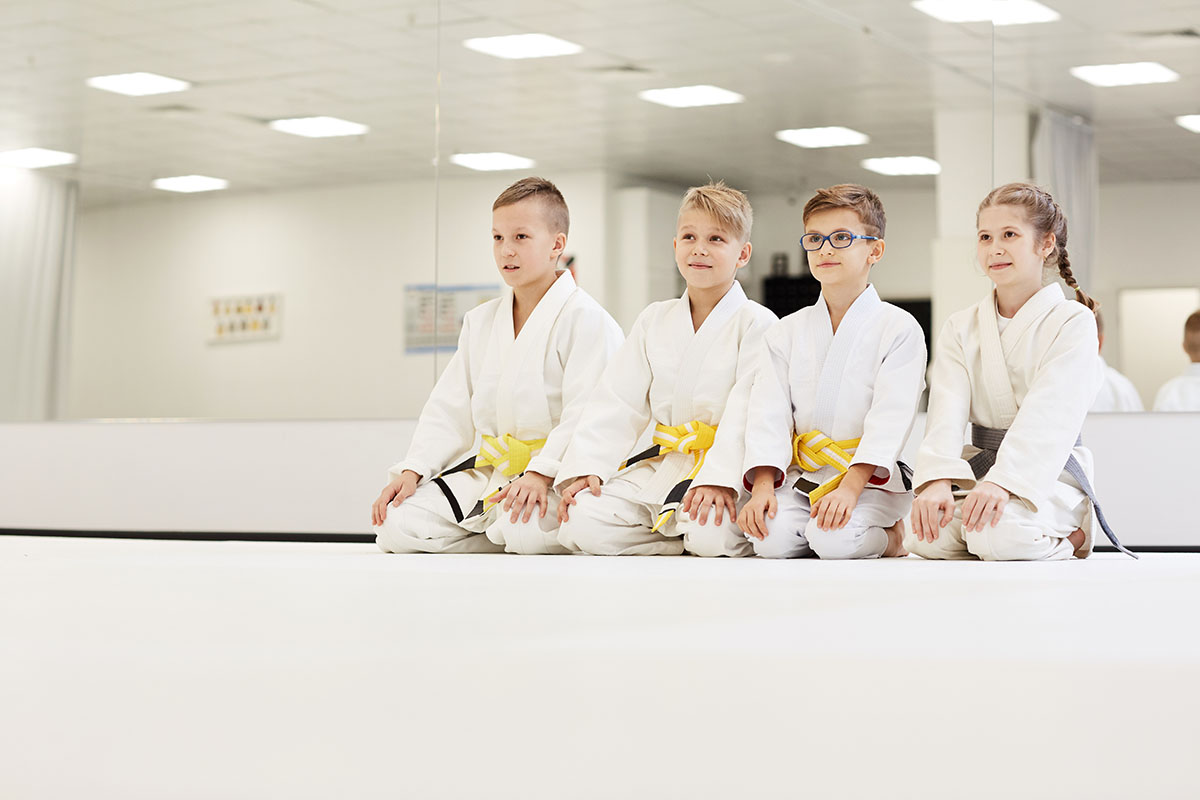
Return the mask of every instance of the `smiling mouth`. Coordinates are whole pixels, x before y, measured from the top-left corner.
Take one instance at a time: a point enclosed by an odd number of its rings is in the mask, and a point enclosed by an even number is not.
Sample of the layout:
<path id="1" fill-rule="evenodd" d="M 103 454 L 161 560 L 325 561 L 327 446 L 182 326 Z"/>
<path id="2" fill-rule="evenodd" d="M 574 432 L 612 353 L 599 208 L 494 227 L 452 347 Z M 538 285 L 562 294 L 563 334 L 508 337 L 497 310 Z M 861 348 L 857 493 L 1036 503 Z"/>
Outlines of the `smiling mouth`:
<path id="1" fill-rule="evenodd" d="M 518 267 L 520 266 L 510 265 L 506 265 L 502 268 L 507 271 L 514 271 L 520 268 Z"/>
<path id="2" fill-rule="evenodd" d="M 689 267 L 700 269 L 710 269 L 711 265 L 696 263 L 689 263 Z"/>

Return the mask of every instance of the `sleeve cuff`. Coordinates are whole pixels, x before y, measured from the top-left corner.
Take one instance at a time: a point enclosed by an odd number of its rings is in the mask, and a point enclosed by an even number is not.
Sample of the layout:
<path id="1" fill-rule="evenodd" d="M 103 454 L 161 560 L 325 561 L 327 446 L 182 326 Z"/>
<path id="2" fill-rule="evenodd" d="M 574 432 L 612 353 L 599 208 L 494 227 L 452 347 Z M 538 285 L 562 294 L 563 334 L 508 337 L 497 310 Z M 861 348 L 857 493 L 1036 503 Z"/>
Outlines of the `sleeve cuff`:
<path id="1" fill-rule="evenodd" d="M 535 456 L 529 463 L 526 468 L 526 472 L 536 472 L 550 478 L 555 482 L 561 467 L 561 462 L 553 458 L 542 456 Z"/>

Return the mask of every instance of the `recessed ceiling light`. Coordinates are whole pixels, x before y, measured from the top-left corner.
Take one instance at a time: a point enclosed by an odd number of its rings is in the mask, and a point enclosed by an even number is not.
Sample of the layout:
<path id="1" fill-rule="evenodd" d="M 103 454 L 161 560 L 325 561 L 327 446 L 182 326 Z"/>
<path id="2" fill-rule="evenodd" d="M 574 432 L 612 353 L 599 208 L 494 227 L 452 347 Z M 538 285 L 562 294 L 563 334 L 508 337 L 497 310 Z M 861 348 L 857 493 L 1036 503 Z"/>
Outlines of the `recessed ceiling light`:
<path id="1" fill-rule="evenodd" d="M 869 137 L 865 134 L 848 128 L 835 126 L 813 128 L 780 130 L 775 133 L 775 137 L 784 142 L 803 148 L 820 148 L 859 145 L 869 143 Z"/>
<path id="2" fill-rule="evenodd" d="M 0 166 L 34 169 L 71 164 L 77 162 L 77 155 L 70 153 L 41 148 L 33 147 L 4 152 L 0 153 Z"/>
<path id="3" fill-rule="evenodd" d="M 942 21 L 955 23 L 976 22 L 991 22 L 995 25 L 1012 25 L 1051 22 L 1061 18 L 1058 12 L 1033 0 L 917 0 L 911 4 L 915 9 Z"/>
<path id="4" fill-rule="evenodd" d="M 229 184 L 227 180 L 199 175 L 186 175 L 157 179 L 153 181 L 154 188 L 172 192 L 190 193 L 227 189 Z"/>
<path id="5" fill-rule="evenodd" d="M 295 135 L 311 138 L 320 138 L 359 135 L 365 134 L 370 130 L 367 125 L 325 116 L 299 118 L 281 119 L 270 121 L 268 126 L 275 130 Z"/>
<path id="6" fill-rule="evenodd" d="M 512 59 L 537 58 L 578 54 L 583 49 L 580 45 L 548 35 L 535 33 L 467 39 L 463 42 L 464 46 L 472 50 L 501 58 Z"/>
<path id="7" fill-rule="evenodd" d="M 892 176 L 909 175 L 935 175 L 940 174 L 941 170 L 940 164 L 934 160 L 923 156 L 906 156 L 902 157 L 869 158 L 862 161 L 861 166 L 866 169 L 880 174 Z"/>
<path id="8" fill-rule="evenodd" d="M 1188 130 L 1196 133 L 1200 133 L 1200 114 L 1179 116 L 1175 118 L 1175 122 L 1182 127 Z"/>
<path id="9" fill-rule="evenodd" d="M 522 169 L 532 168 L 535 164 L 534 160 L 510 154 L 499 152 L 452 154 L 449 160 L 454 164 L 475 170 L 484 171 L 492 171 Z"/>
<path id="10" fill-rule="evenodd" d="M 1171 82 L 1179 80 L 1179 74 L 1157 62 L 1137 62 L 1122 64 L 1098 65 L 1071 67 L 1070 74 L 1097 87 L 1109 87 Z"/>
<path id="11" fill-rule="evenodd" d="M 92 77 L 86 80 L 87 85 L 98 89 L 131 96 L 144 96 L 183 91 L 192 87 L 189 82 L 146 72 L 131 73 Z"/>
<path id="12" fill-rule="evenodd" d="M 639 93 L 639 98 L 651 102 L 675 108 L 695 107 L 739 103 L 745 100 L 741 94 L 710 85 L 696 85 L 681 87 L 645 90 Z"/>

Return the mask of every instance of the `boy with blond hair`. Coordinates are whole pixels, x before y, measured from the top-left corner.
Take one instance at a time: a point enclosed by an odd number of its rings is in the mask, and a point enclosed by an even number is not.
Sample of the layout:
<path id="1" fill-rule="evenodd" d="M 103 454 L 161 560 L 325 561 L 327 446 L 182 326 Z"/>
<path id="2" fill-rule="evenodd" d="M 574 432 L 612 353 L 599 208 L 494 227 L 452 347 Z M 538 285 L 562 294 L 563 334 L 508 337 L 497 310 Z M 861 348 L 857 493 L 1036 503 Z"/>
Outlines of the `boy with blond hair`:
<path id="1" fill-rule="evenodd" d="M 766 353 L 751 393 L 745 443 L 744 482 L 751 495 L 738 520 L 759 556 L 783 558 L 817 555 L 828 560 L 904 556 L 902 520 L 912 506 L 911 470 L 897 460 L 912 428 L 924 384 L 926 351 L 922 329 L 910 314 L 881 300 L 869 281 L 870 271 L 883 256 L 886 219 L 880 198 L 867 187 L 845 184 L 819 190 L 804 208 L 802 246 L 822 292 L 816 304 L 780 319 L 764 336 Z"/>
<path id="2" fill-rule="evenodd" d="M 525 178 L 509 186 L 493 203 L 493 255 L 506 287 L 502 296 L 467 312 L 457 348 L 421 413 L 407 457 L 389 470 L 391 480 L 371 507 L 378 546 L 386 552 L 508 552 L 532 554 L 566 553 L 557 542 L 558 495 L 551 488 L 585 402 L 623 336 L 618 324 L 557 265 L 566 244 L 570 216 L 564 199 L 552 182 L 539 178 Z"/>
<path id="3" fill-rule="evenodd" d="M 764 329 L 777 319 L 770 311 L 747 298 L 735 275 L 751 258 L 752 207 L 744 194 L 719 182 L 689 189 L 681 205 L 674 242 L 676 264 L 688 287 L 680 298 L 653 303 L 639 315 L 626 342 L 613 358 L 585 410 L 559 472 L 558 486 L 562 487 L 560 542 L 569 549 L 600 555 L 664 555 L 743 556 L 752 552 L 735 523 L 747 398 L 753 379 L 756 345 Z M 654 445 L 640 451 L 635 446 L 650 434 Z"/>
<path id="4" fill-rule="evenodd" d="M 1154 411 L 1200 411 L 1200 310 L 1190 314 L 1185 323 L 1184 328 L 1183 349 L 1191 362 L 1184 374 L 1171 379 L 1161 387 L 1156 396 L 1154 406 Z"/>

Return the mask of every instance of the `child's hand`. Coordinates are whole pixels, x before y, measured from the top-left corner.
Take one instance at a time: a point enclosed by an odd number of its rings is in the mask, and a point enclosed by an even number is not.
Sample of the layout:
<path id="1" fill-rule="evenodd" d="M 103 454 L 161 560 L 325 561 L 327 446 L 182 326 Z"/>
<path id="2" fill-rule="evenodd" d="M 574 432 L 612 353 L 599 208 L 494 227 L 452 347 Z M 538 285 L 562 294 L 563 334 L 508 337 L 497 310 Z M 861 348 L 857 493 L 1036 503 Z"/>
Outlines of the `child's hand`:
<path id="1" fill-rule="evenodd" d="M 979 483 L 969 492 L 964 500 L 962 511 L 963 526 L 966 531 L 982 531 L 989 521 L 992 527 L 996 526 L 1011 495 L 1007 490 L 989 481 L 984 481 Z"/>
<path id="2" fill-rule="evenodd" d="M 562 500 L 559 507 L 558 517 L 560 524 L 568 520 L 568 510 L 570 505 L 576 503 L 575 495 L 585 488 L 589 488 L 594 496 L 600 496 L 601 479 L 595 475 L 589 475 L 577 479 L 562 491 Z"/>
<path id="3" fill-rule="evenodd" d="M 547 495 L 552 479 L 539 473 L 528 471 L 523 475 L 510 483 L 502 489 L 488 498 L 488 502 L 499 503 L 503 501 L 502 511 L 511 511 L 510 522 L 515 524 L 524 509 L 523 522 L 529 522 L 535 509 L 539 509 L 539 519 L 545 517 L 547 510 Z"/>
<path id="4" fill-rule="evenodd" d="M 401 475 L 393 480 L 384 488 L 372 507 L 372 526 L 381 526 L 386 518 L 388 505 L 398 506 L 415 492 L 420 476 L 412 470 L 404 470 Z"/>
<path id="5" fill-rule="evenodd" d="M 911 517 L 914 533 L 919 541 L 933 542 L 938 538 L 940 530 L 952 521 L 955 504 L 950 480 L 939 480 L 930 483 L 914 500 Z"/>
<path id="6" fill-rule="evenodd" d="M 767 537 L 766 518 L 773 519 L 776 515 L 778 503 L 773 486 L 765 491 L 761 491 L 756 485 L 754 493 L 738 515 L 737 522 L 743 532 L 761 541 Z"/>
<path id="7" fill-rule="evenodd" d="M 856 505 L 859 494 L 846 487 L 840 486 L 820 498 L 811 510 L 811 518 L 816 520 L 817 527 L 823 531 L 834 530 L 843 528 L 849 520 L 852 512 Z"/>
<path id="8" fill-rule="evenodd" d="M 710 508 L 715 511 L 715 525 L 723 524 L 724 513 L 727 509 L 730 520 L 735 520 L 737 493 L 732 488 L 706 485 L 690 488 L 683 498 L 680 510 L 689 513 L 692 519 L 698 522 L 702 525 L 706 524 Z"/>

